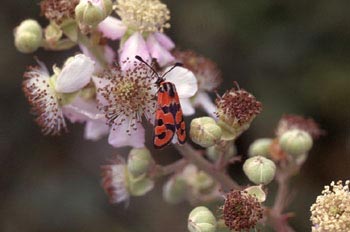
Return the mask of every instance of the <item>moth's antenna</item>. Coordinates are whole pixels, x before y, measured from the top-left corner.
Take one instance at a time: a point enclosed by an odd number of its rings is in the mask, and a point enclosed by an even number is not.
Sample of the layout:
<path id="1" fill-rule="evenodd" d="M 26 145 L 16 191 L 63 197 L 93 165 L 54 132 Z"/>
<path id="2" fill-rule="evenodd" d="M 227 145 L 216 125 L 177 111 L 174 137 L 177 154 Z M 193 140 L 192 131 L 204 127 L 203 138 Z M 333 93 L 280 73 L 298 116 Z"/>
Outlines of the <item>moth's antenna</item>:
<path id="1" fill-rule="evenodd" d="M 182 63 L 175 63 L 169 70 L 162 75 L 162 79 L 164 77 L 175 68 L 180 66 L 184 66 L 183 65 Z"/>
<path id="2" fill-rule="evenodd" d="M 139 56 L 137 55 L 134 57 L 139 61 L 143 63 L 151 69 L 154 73 L 155 74 L 156 74 L 158 78 L 160 78 L 157 71 L 150 65 Z"/>

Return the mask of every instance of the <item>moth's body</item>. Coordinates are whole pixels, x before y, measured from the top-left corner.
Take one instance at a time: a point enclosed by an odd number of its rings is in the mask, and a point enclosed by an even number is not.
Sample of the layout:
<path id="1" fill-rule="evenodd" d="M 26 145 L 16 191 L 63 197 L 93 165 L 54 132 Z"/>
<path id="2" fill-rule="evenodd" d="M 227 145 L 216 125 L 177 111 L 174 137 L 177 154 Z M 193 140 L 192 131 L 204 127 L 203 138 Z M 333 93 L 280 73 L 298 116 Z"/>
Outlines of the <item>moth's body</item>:
<path id="1" fill-rule="evenodd" d="M 183 144 L 186 142 L 186 127 L 185 123 L 183 119 L 183 113 L 181 107 L 179 97 L 176 88 L 175 84 L 171 82 L 167 82 L 164 77 L 175 68 L 183 64 L 177 63 L 165 73 L 161 77 L 158 73 L 153 67 L 146 62 L 139 56 L 135 56 L 136 59 L 145 64 L 152 70 L 157 79 L 155 83 L 158 87 L 157 96 L 157 106 L 154 125 L 154 135 L 153 139 L 155 148 L 160 149 L 164 147 L 170 143 L 173 140 L 175 133 L 177 137 L 178 143 Z"/>
<path id="2" fill-rule="evenodd" d="M 158 101 L 157 99 L 158 106 L 156 111 L 154 133 L 154 146 L 159 149 L 162 148 L 171 142 L 176 132 L 177 139 L 180 144 L 184 144 L 186 140 L 186 128 L 185 123 L 183 119 L 183 115 L 179 99 L 175 86 L 172 82 L 160 81 L 157 95 Z"/>

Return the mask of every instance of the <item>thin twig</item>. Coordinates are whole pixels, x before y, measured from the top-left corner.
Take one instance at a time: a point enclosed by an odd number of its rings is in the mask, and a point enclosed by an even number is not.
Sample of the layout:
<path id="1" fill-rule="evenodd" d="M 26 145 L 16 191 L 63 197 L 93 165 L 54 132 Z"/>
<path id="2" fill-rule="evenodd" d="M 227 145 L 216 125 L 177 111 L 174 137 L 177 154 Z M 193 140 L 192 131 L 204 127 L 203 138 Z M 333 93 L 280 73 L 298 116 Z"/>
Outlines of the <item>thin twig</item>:
<path id="1" fill-rule="evenodd" d="M 224 172 L 223 171 L 219 172 L 215 168 L 210 162 L 203 158 L 203 157 L 200 152 L 196 151 L 191 145 L 187 144 L 183 145 L 175 145 L 175 148 L 179 151 L 181 155 L 189 161 L 194 164 L 200 169 L 208 173 L 209 174 L 220 183 L 224 191 L 227 191 L 233 189 L 241 189 L 241 187 Z"/>

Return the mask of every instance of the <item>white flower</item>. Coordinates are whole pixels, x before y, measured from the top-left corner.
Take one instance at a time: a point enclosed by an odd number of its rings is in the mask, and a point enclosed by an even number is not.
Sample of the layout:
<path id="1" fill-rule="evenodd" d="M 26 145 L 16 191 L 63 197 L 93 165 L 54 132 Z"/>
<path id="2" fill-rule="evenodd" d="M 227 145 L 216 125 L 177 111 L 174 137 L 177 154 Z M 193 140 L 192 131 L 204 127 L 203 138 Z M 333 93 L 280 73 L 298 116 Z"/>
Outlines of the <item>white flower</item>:
<path id="1" fill-rule="evenodd" d="M 99 76 L 92 78 L 97 88 L 97 100 L 100 111 L 104 113 L 111 128 L 110 134 L 108 140 L 110 144 L 116 147 L 128 146 L 139 147 L 143 147 L 145 140 L 145 131 L 141 124 L 143 116 L 152 123 L 154 122 L 154 117 L 157 104 L 157 99 L 156 99 L 158 87 L 156 83 L 158 76 L 146 64 L 138 62 L 133 62 L 127 59 L 126 63 L 134 68 L 123 71 L 119 66 L 113 66 L 106 70 Z M 191 71 L 180 67 L 176 67 L 165 76 L 166 80 L 175 84 L 180 100 L 180 104 L 184 104 L 183 111 L 185 115 L 192 113 L 192 108 L 188 109 L 186 102 L 187 99 L 195 94 L 198 88 L 196 79 Z"/>
<path id="2" fill-rule="evenodd" d="M 62 110 L 62 106 L 69 103 L 70 99 L 74 97 L 74 93 L 82 88 L 89 83 L 94 69 L 94 62 L 89 58 L 81 54 L 68 60 L 61 71 L 60 69 L 54 67 L 55 74 L 51 77 L 44 64 L 38 61 L 39 66 L 35 67 L 31 67 L 28 71 L 24 73 L 24 79 L 22 87 L 35 115 L 37 116 L 36 121 L 42 129 L 43 134 L 59 135 L 62 130 L 66 130 L 66 125 Z"/>
<path id="3" fill-rule="evenodd" d="M 127 170 L 125 162 L 120 158 L 117 158 L 117 160 L 113 162 L 113 163 L 109 165 L 105 165 L 101 167 L 103 172 L 102 173 L 102 185 L 105 191 L 108 195 L 111 203 L 119 203 L 124 201 L 128 202 L 130 196 L 129 192 L 127 188 Z"/>

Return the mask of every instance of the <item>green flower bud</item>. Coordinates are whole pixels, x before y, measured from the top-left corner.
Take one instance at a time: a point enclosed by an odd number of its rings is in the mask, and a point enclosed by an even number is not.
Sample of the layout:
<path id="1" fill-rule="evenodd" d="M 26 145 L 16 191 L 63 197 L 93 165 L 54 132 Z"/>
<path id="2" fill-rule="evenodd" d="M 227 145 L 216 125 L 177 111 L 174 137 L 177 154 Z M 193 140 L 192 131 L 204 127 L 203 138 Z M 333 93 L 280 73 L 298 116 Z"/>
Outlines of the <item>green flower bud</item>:
<path id="1" fill-rule="evenodd" d="M 14 34 L 15 38 L 15 45 L 18 50 L 23 53 L 31 53 L 37 50 L 40 46 L 42 42 L 42 29 L 38 22 L 34 20 L 30 19 L 27 19 L 22 22 L 15 30 Z"/>
<path id="2" fill-rule="evenodd" d="M 284 132 L 280 138 L 279 143 L 282 149 L 289 154 L 296 156 L 302 155 L 308 152 L 311 148 L 313 144 L 313 142 L 312 138 L 309 133 L 306 132 L 302 130 L 295 129 Z"/>
<path id="3" fill-rule="evenodd" d="M 269 156 L 270 151 L 270 146 L 273 140 L 268 138 L 263 138 L 255 140 L 251 145 L 250 145 L 248 153 L 250 157 L 255 156 L 262 156 L 266 157 Z"/>
<path id="4" fill-rule="evenodd" d="M 222 133 L 221 129 L 220 127 L 216 125 L 215 120 L 209 117 L 203 117 L 201 118 L 197 118 L 192 120 L 190 127 L 190 136 L 193 141 L 195 143 L 204 147 L 209 147 L 214 145 L 220 140 Z"/>
<path id="5" fill-rule="evenodd" d="M 276 167 L 273 161 L 261 156 L 255 156 L 246 160 L 243 166 L 243 170 L 246 175 L 249 179 L 251 181 L 256 184 L 261 184 L 265 185 L 269 183 L 273 180 L 276 171 Z"/>
<path id="6" fill-rule="evenodd" d="M 63 33 L 60 27 L 56 24 L 52 22 L 45 28 L 45 39 L 48 44 L 53 47 L 54 47 L 57 42 L 62 38 Z"/>
<path id="7" fill-rule="evenodd" d="M 261 185 L 257 186 L 253 186 L 249 187 L 244 190 L 246 192 L 250 195 L 256 197 L 260 203 L 264 202 L 266 199 L 266 194 L 263 190 Z"/>
<path id="8" fill-rule="evenodd" d="M 131 196 L 142 196 L 149 192 L 149 191 L 153 189 L 154 185 L 154 181 L 151 179 L 146 177 L 146 175 L 142 175 L 138 177 L 133 177 L 131 173 L 128 173 L 128 188 Z"/>
<path id="9" fill-rule="evenodd" d="M 210 160 L 214 162 L 218 160 L 221 154 L 224 154 L 224 159 L 227 160 L 228 160 L 237 154 L 237 150 L 233 142 L 231 141 L 223 141 L 219 143 L 206 149 L 207 153 L 207 156 Z"/>
<path id="10" fill-rule="evenodd" d="M 87 0 L 81 0 L 79 4 L 76 6 L 75 11 L 76 20 L 80 23 L 84 25 L 92 26 L 96 26 L 106 18 L 112 11 L 112 4 L 111 0 L 93 0 L 95 1 Z"/>
<path id="11" fill-rule="evenodd" d="M 217 224 L 216 219 L 212 212 L 207 208 L 203 206 L 202 206 L 194 208 L 189 215 L 188 222 L 188 230 L 191 232 L 215 232 L 216 230 Z"/>
<path id="12" fill-rule="evenodd" d="M 174 177 L 169 179 L 166 183 L 163 188 L 163 197 L 165 201 L 171 204 L 175 204 L 179 203 L 185 199 L 187 191 L 187 184 L 185 179 L 184 179 L 180 176 L 176 176 Z"/>
<path id="13" fill-rule="evenodd" d="M 130 151 L 128 158 L 127 165 L 127 166 L 130 173 L 135 177 L 137 177 L 148 172 L 153 163 L 153 160 L 150 151 L 146 148 L 135 148 Z"/>
<path id="14" fill-rule="evenodd" d="M 203 193 L 210 192 L 215 186 L 215 182 L 213 178 L 209 175 L 206 173 L 202 171 L 199 171 L 195 178 L 194 186 L 199 192 Z"/>

